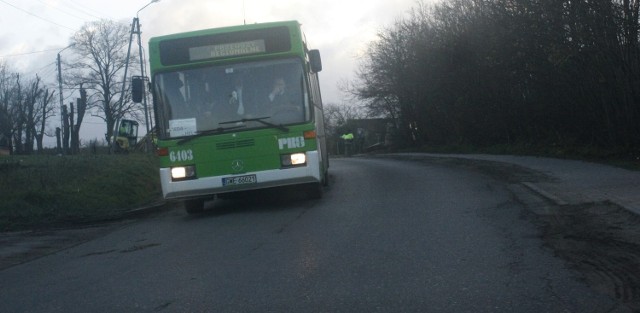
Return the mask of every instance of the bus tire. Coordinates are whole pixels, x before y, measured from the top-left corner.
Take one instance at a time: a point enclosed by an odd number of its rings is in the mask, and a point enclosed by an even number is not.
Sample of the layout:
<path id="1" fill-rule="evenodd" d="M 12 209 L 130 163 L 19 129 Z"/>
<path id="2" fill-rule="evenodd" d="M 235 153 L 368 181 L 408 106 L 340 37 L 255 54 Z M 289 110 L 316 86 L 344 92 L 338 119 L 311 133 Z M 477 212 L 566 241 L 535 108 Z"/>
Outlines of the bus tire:
<path id="1" fill-rule="evenodd" d="M 196 214 L 200 213 L 204 211 L 204 199 L 189 199 L 191 200 L 186 200 L 184 201 L 184 205 L 185 209 L 188 214 Z"/>
<path id="2" fill-rule="evenodd" d="M 324 171 L 322 184 L 324 187 L 328 187 L 329 185 L 329 174 L 327 169 L 326 171 Z"/>

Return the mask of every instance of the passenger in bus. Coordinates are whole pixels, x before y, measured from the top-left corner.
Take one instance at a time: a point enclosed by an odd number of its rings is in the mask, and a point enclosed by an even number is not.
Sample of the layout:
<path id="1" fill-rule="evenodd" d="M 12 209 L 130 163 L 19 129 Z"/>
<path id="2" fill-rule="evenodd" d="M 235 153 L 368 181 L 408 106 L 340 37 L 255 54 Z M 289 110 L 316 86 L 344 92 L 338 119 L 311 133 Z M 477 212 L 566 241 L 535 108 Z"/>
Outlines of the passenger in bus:
<path id="1" fill-rule="evenodd" d="M 243 82 L 241 78 L 237 77 L 234 81 L 234 86 L 229 96 L 229 101 L 230 109 L 233 109 L 237 115 L 241 116 L 245 114 L 245 108 L 243 96 Z"/>
<path id="2" fill-rule="evenodd" d="M 217 123 L 221 122 L 218 115 L 213 113 L 217 110 L 217 106 L 220 101 L 216 98 L 209 85 L 210 84 L 205 83 L 203 79 L 192 80 L 189 89 L 190 93 L 190 97 L 189 101 L 193 110 L 192 113 L 196 119 L 198 131 L 204 131 L 218 127 Z"/>
<path id="3" fill-rule="evenodd" d="M 186 102 L 182 93 L 180 89 L 182 88 L 184 84 L 180 78 L 178 73 L 172 73 L 164 75 L 164 80 L 163 89 L 164 97 L 167 101 L 167 105 L 171 110 L 172 114 L 171 118 L 174 119 L 186 118 L 191 114 L 186 106 Z"/>
<path id="4" fill-rule="evenodd" d="M 232 119 L 249 118 L 263 117 L 266 116 L 262 107 L 265 104 L 255 100 L 255 90 L 250 77 L 244 76 L 239 76 L 233 79 L 233 84 L 228 88 L 227 97 L 227 101 L 225 101 L 225 106 L 220 110 L 224 115 L 230 117 L 226 120 Z"/>

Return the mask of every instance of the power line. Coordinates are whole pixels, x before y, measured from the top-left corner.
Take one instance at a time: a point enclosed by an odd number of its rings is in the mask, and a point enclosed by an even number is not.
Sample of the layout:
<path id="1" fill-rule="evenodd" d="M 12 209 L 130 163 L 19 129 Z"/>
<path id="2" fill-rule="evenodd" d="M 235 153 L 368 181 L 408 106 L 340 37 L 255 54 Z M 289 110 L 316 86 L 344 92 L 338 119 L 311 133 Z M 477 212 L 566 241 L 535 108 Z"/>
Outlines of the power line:
<path id="1" fill-rule="evenodd" d="M 53 6 L 49 4 L 42 0 L 38 0 L 38 2 L 39 2 L 50 8 L 58 11 L 62 13 L 80 20 L 84 21 L 88 21 L 87 19 L 78 16 L 61 9 L 59 7 Z"/>
<path id="2" fill-rule="evenodd" d="M 70 8 L 77 11 L 89 16 L 90 16 L 94 18 L 101 19 L 104 17 L 102 17 L 95 15 L 88 11 L 91 10 L 91 9 L 75 1 L 71 0 L 68 1 L 73 5 L 69 5 Z M 77 7 L 72 7 L 75 6 Z"/>
<path id="3" fill-rule="evenodd" d="M 5 55 L 0 56 L 0 58 L 4 58 L 20 56 L 28 55 L 46 52 L 52 51 L 56 51 L 65 48 L 63 47 L 60 47 L 56 48 L 48 49 L 44 50 L 34 51 L 22 53 Z M 5 2 L 2 0 L 0 0 L 0 2 Z"/>
<path id="4" fill-rule="evenodd" d="M 47 22 L 72 31 L 76 31 L 76 30 L 71 28 L 55 22 L 42 17 L 35 14 L 27 10 L 23 9 L 5 1 L 6 0 L 0 0 L 0 2 L 1 2 L 12 7 L 25 13 L 30 15 Z"/>
<path id="5" fill-rule="evenodd" d="M 42 77 L 48 76 L 48 75 L 53 73 L 56 69 L 55 64 L 56 66 L 56 62 L 53 62 L 46 65 L 45 65 L 38 69 L 32 70 L 24 75 L 38 75 Z M 49 71 L 47 71 L 43 73 L 38 73 L 48 67 L 53 66 L 51 65 L 55 65 L 47 70 Z"/>

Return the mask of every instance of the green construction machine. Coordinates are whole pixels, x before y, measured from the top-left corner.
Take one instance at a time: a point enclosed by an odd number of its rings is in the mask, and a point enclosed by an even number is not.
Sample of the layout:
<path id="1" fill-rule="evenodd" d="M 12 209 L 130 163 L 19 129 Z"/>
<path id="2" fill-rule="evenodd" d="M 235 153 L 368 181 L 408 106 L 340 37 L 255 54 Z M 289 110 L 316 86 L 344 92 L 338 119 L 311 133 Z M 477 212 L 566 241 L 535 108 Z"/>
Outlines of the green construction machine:
<path id="1" fill-rule="evenodd" d="M 119 123 L 116 134 L 114 143 L 114 151 L 117 153 L 127 153 L 137 145 L 137 139 L 139 123 L 133 120 L 126 119 L 122 119 Z"/>

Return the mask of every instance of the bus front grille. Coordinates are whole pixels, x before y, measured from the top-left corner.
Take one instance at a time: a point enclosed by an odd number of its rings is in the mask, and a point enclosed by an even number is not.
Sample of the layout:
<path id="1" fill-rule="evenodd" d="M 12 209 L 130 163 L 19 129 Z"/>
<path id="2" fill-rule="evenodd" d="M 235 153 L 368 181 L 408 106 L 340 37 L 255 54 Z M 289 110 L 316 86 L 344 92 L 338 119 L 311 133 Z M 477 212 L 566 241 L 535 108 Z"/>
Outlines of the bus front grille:
<path id="1" fill-rule="evenodd" d="M 255 145 L 255 143 L 254 139 L 242 139 L 244 140 L 233 141 L 221 142 L 216 144 L 216 148 L 219 150 L 233 149 L 237 148 L 250 147 Z"/>

